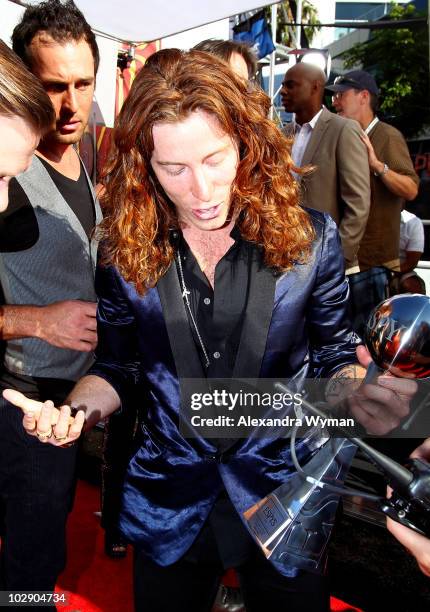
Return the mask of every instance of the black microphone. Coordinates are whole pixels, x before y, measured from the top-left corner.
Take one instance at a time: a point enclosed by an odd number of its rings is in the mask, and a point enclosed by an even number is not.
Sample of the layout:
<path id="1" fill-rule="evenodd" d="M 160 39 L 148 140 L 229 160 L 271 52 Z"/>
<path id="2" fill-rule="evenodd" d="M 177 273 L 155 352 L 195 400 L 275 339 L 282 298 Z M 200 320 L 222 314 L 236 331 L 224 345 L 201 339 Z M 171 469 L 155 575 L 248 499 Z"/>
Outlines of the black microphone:
<path id="1" fill-rule="evenodd" d="M 400 464 L 371 446 L 359 438 L 355 437 L 350 437 L 349 432 L 339 425 L 334 428 L 344 435 L 353 443 L 362 450 L 371 461 L 383 474 L 386 481 L 393 490 L 392 497 L 388 499 L 382 499 L 380 505 L 381 510 L 392 519 L 414 530 L 423 535 L 430 536 L 430 464 L 422 460 L 417 459 L 409 460 L 405 466 Z M 326 413 L 302 397 L 302 407 L 314 415 L 323 418 L 328 417 Z M 287 389 L 281 384 L 277 384 L 277 387 Z"/>
<path id="2" fill-rule="evenodd" d="M 369 368 L 364 383 L 368 382 L 381 373 L 387 371 L 396 376 L 421 379 L 430 377 L 430 297 L 419 294 L 403 294 L 388 299 L 377 306 L 371 314 L 366 325 L 365 336 L 366 343 L 375 365 Z M 430 464 L 421 460 L 409 460 L 404 467 L 361 441 L 357 444 L 357 438 L 354 441 L 384 474 L 388 483 L 393 489 L 392 497 L 384 501 L 381 506 L 382 511 L 393 519 L 425 535 L 430 535 Z"/>

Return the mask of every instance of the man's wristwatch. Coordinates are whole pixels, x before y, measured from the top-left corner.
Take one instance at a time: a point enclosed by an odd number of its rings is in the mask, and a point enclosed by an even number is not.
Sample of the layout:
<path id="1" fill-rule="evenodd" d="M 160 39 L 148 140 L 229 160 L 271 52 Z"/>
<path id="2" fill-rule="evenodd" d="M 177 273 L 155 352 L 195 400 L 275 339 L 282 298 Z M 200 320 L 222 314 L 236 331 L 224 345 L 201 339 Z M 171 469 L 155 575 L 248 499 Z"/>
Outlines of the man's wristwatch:
<path id="1" fill-rule="evenodd" d="M 388 172 L 389 168 L 387 164 L 385 162 L 383 165 L 383 168 L 381 172 L 374 172 L 374 176 L 379 177 L 383 176 Z"/>

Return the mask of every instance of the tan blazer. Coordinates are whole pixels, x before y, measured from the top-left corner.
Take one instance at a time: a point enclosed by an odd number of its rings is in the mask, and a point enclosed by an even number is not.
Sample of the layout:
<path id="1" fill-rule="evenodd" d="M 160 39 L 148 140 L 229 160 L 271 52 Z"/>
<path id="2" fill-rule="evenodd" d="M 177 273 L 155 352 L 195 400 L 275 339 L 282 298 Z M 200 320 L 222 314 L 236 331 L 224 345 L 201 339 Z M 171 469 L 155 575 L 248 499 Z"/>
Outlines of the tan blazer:
<path id="1" fill-rule="evenodd" d="M 360 243 L 365 230 L 370 208 L 370 182 L 368 156 L 366 148 L 360 138 L 361 128 L 357 122 L 336 115 L 324 108 L 316 124 L 303 157 L 302 165 L 314 165 L 316 170 L 302 179 L 302 202 L 307 206 L 330 214 L 338 226 L 344 254 L 347 272 L 359 271 L 353 268 L 358 265 L 357 255 Z"/>

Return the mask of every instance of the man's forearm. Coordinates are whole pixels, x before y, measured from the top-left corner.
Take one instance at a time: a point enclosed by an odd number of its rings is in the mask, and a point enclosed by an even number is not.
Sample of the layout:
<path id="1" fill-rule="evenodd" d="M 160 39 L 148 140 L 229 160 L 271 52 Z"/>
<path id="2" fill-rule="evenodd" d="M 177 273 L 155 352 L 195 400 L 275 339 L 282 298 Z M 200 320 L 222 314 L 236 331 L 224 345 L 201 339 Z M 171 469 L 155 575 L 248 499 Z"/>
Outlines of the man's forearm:
<path id="1" fill-rule="evenodd" d="M 1 336 L 3 340 L 9 340 L 18 338 L 39 337 L 41 328 L 40 321 L 41 307 L 28 305 L 23 306 L 17 305 L 5 305 L 0 308 L 1 318 Z"/>
<path id="2" fill-rule="evenodd" d="M 9 340 L 20 338 L 37 338 L 57 347 L 61 348 L 87 352 L 94 350 L 97 342 L 96 325 L 96 303 L 79 300 L 64 300 L 42 306 L 30 305 L 6 305 L 1 308 L 1 321 L 2 339 Z"/>
<path id="3" fill-rule="evenodd" d="M 73 408 L 85 410 L 86 415 L 86 421 L 85 428 L 89 429 L 97 424 L 98 422 L 111 414 L 120 407 L 121 401 L 119 396 L 113 387 L 105 380 L 99 376 L 91 375 L 87 375 L 78 381 L 66 400 L 65 404 L 69 405 Z"/>
<path id="4" fill-rule="evenodd" d="M 392 193 L 409 201 L 413 200 L 418 195 L 418 188 L 416 184 L 410 176 L 403 175 L 390 169 L 384 174 L 381 174 L 380 178 L 388 189 Z M 378 169 L 378 173 L 383 171 Z"/>

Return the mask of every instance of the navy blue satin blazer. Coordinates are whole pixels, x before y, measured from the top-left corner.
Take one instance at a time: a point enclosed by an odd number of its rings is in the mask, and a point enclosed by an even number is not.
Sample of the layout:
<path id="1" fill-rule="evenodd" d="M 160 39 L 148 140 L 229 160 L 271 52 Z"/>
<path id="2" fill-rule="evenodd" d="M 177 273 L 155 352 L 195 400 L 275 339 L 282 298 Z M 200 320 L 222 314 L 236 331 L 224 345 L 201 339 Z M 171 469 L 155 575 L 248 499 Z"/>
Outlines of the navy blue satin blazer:
<path id="1" fill-rule="evenodd" d="M 204 377 L 185 311 L 174 263 L 157 285 L 141 297 L 114 267 L 99 267 L 95 285 L 99 296 L 97 360 L 90 372 L 106 379 L 123 398 L 130 385 L 140 383 L 142 390 L 140 401 L 143 422 L 140 434 L 140 445 L 130 461 L 125 483 L 121 527 L 128 538 L 159 564 L 168 565 L 179 559 L 190 546 L 204 523 L 219 492 L 225 487 L 235 507 L 240 514 L 287 480 L 294 472 L 287 439 L 250 438 L 239 441 L 226 459 L 220 461 L 215 448 L 209 440 L 182 438 L 178 428 L 181 378 Z M 355 350 L 359 340 L 351 330 L 346 313 L 348 286 L 344 274 L 344 261 L 335 224 L 328 215 L 310 210 L 316 233 L 310 260 L 277 277 L 262 265 L 251 280 L 248 304 L 234 372 L 236 378 L 283 378 L 328 377 L 341 367 L 356 361 Z M 310 450 L 302 442 L 301 456 L 305 459 Z M 289 576 L 293 568 L 286 563 L 283 572 Z M 169 342 L 174 334 L 181 342 Z"/>

